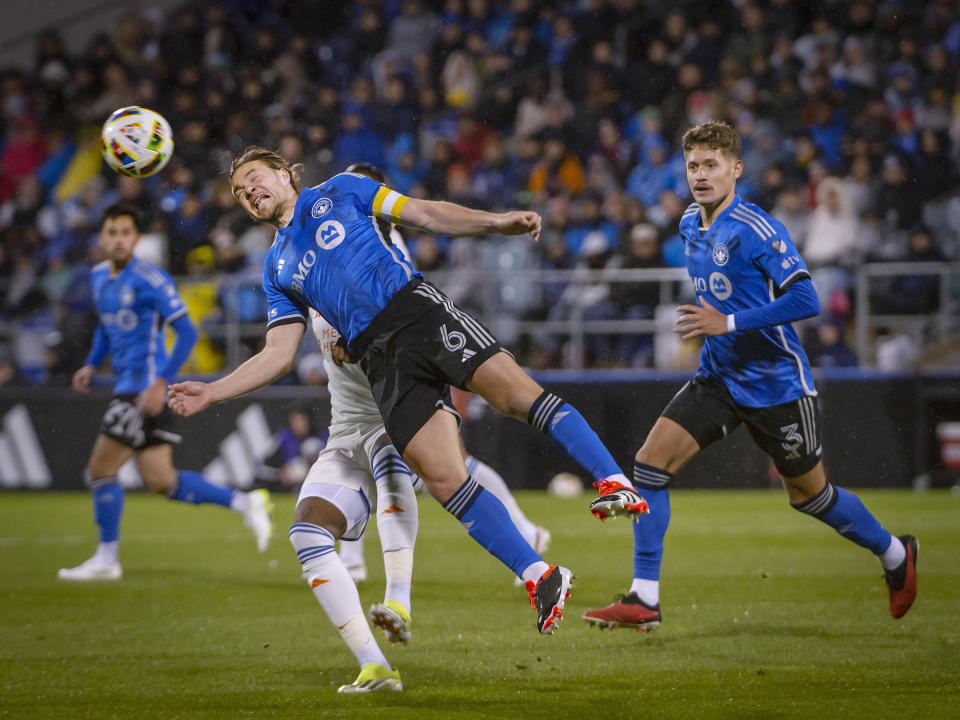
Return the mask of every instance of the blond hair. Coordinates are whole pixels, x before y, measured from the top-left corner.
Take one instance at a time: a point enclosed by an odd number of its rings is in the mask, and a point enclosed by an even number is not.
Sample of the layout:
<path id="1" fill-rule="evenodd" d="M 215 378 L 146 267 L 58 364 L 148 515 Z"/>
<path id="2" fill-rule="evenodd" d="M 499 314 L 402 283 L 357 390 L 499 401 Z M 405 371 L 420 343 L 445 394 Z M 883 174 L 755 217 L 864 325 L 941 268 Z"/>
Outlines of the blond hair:
<path id="1" fill-rule="evenodd" d="M 231 164 L 229 175 L 231 179 L 240 167 L 248 163 L 258 161 L 275 170 L 286 170 L 290 177 L 291 185 L 297 194 L 303 190 L 300 177 L 303 166 L 300 162 L 292 165 L 276 152 L 255 145 L 251 145 L 244 149 L 242 153 L 234 158 Z"/>

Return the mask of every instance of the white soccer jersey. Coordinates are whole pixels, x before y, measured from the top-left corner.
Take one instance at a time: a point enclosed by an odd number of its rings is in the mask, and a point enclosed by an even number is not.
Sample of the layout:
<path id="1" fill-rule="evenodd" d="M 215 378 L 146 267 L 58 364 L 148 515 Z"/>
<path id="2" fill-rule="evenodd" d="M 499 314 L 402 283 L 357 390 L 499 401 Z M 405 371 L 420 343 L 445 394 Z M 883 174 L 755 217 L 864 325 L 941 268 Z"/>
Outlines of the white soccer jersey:
<path id="1" fill-rule="evenodd" d="M 342 367 L 338 367 L 332 358 L 333 348 L 340 337 L 339 333 L 316 309 L 311 309 L 311 328 L 322 352 L 324 368 L 328 377 L 328 387 L 331 397 L 332 418 L 330 432 L 332 436 L 348 429 L 353 430 L 359 429 L 363 432 L 376 426 L 383 426 L 383 421 L 378 408 L 373 398 L 369 382 L 358 363 L 345 363 Z M 391 244 L 400 250 L 406 260 L 410 262 L 410 255 L 401 234 L 394 225 L 390 233 Z"/>
<path id="2" fill-rule="evenodd" d="M 331 436 L 341 429 L 365 429 L 384 425 L 378 408 L 373 398 L 369 382 L 358 363 L 346 363 L 338 367 L 332 357 L 332 352 L 341 334 L 316 310 L 311 309 L 311 327 L 322 352 L 324 368 L 328 377 L 328 389 L 330 394 L 332 419 L 331 426 Z"/>

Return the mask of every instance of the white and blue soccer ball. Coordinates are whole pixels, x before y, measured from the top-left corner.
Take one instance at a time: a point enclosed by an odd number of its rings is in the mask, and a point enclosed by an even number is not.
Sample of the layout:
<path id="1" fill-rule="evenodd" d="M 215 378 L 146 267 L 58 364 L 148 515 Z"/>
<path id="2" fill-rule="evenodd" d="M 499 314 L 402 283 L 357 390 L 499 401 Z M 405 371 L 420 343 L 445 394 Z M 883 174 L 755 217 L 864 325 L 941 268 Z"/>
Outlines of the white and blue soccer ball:
<path id="1" fill-rule="evenodd" d="M 105 163 L 115 171 L 132 177 L 143 178 L 159 172 L 166 164 L 172 155 L 174 146 L 172 129 L 166 119 L 155 111 L 139 106 L 131 106 L 118 109 L 104 123 L 101 134 L 101 148 Z"/>

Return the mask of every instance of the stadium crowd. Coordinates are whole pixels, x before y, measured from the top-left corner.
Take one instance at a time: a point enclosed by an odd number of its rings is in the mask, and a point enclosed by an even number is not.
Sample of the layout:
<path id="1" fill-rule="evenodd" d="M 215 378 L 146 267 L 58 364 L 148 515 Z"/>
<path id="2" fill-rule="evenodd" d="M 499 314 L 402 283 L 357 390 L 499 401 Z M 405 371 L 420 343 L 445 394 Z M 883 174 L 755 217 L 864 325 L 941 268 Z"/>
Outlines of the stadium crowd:
<path id="1" fill-rule="evenodd" d="M 88 274 L 99 258 L 95 235 L 101 210 L 121 199 L 144 211 L 146 256 L 175 275 L 195 322 L 206 332 L 185 371 L 220 372 L 225 364 L 221 329 L 227 309 L 243 323 L 263 323 L 265 307 L 258 283 L 273 231 L 251 226 L 234 201 L 225 174 L 231 155 L 256 142 L 302 164 L 305 184 L 314 184 L 358 161 L 380 166 L 398 192 L 493 210 L 529 206 L 544 215 L 544 233 L 538 246 L 510 256 L 527 268 L 652 268 L 684 265 L 677 221 L 690 201 L 679 138 L 685 128 L 711 118 L 731 121 L 745 143 L 740 193 L 784 222 L 812 271 L 825 313 L 807 328 L 811 361 L 828 366 L 857 364 L 849 345 L 854 268 L 864 261 L 957 260 L 960 238 L 956 193 L 960 155 L 960 6 L 952 0 L 908 1 L 686 0 L 665 4 L 639 0 L 374 0 L 334 3 L 317 0 L 224 0 L 128 14 L 79 53 L 67 52 L 61 27 L 38 35 L 34 67 L 0 69 L 0 384 L 65 382 L 83 362 L 96 321 Z M 135 103 L 161 111 L 174 127 L 176 151 L 159 176 L 142 181 L 113 174 L 99 159 L 99 126 L 113 109 Z M 652 318 L 660 294 L 654 284 L 547 283 L 519 309 L 526 320 Z M 479 307 L 483 288 L 475 269 L 498 261 L 479 241 L 412 234 L 406 239 L 422 271 L 446 270 L 464 287 L 446 288 L 466 308 Z M 936 276 L 897 276 L 875 301 L 889 312 L 931 312 L 940 300 Z M 590 366 L 649 365 L 650 346 L 637 337 L 594 337 L 586 349 Z M 547 335 L 535 337 L 521 358 L 535 367 L 559 367 L 566 361 L 562 341 Z"/>

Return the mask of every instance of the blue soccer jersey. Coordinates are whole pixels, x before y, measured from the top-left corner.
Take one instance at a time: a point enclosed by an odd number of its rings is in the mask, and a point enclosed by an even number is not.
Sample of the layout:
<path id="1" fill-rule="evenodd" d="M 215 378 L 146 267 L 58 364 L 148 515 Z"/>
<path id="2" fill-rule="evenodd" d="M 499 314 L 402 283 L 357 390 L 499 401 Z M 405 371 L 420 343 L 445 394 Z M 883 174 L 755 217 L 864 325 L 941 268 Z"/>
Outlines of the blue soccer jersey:
<path id="1" fill-rule="evenodd" d="M 381 234 L 374 217 L 396 222 L 405 201 L 405 197 L 362 175 L 342 173 L 315 187 L 303 190 L 299 195 L 290 224 L 279 229 L 265 261 L 263 283 L 268 305 L 268 328 L 291 321 L 309 322 L 309 308 L 315 308 L 339 331 L 352 349 L 358 336 L 396 293 L 414 277 L 420 277 L 400 250 Z"/>
<path id="2" fill-rule="evenodd" d="M 738 195 L 704 233 L 700 229 L 700 207 L 696 202 L 687 208 L 680 222 L 680 233 L 683 240 L 686 265 L 697 295 L 725 314 L 761 306 L 774 300 L 791 284 L 810 275 L 783 225 L 755 205 L 745 202 Z M 706 337 L 698 372 L 722 380 L 737 403 L 749 407 L 766 407 L 790 402 L 804 396 L 816 395 L 809 362 L 792 325 L 787 324 Z"/>
<path id="3" fill-rule="evenodd" d="M 98 334 L 106 340 L 107 350 L 111 356 L 115 381 L 114 393 L 139 393 L 154 382 L 167 360 L 162 329 L 164 323 L 169 323 L 184 315 L 187 311 L 170 276 L 164 271 L 149 263 L 134 258 L 112 278 L 109 260 L 98 264 L 91 273 L 91 282 L 99 319 Z"/>

